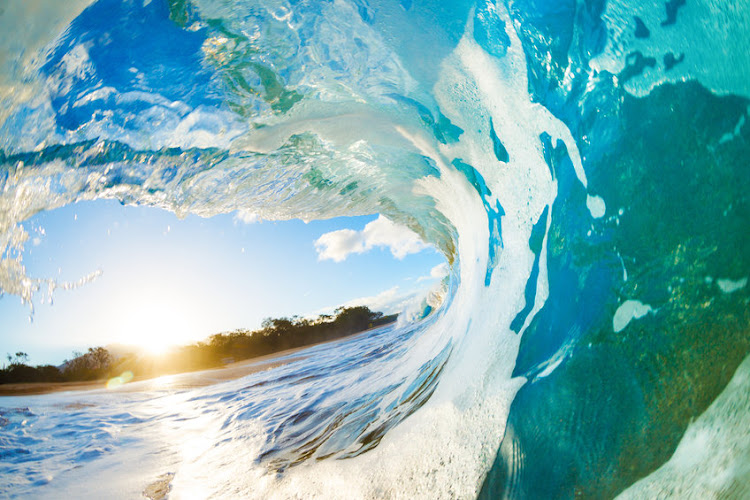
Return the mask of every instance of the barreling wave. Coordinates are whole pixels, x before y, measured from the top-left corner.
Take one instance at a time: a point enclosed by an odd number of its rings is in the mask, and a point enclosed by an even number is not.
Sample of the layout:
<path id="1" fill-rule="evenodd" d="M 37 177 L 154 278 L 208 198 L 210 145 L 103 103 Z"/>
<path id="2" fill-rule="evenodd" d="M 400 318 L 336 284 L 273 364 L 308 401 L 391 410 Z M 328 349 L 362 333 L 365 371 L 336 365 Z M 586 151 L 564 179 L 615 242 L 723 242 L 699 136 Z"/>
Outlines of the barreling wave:
<path id="1" fill-rule="evenodd" d="M 724 0 L 632 5 L 623 0 L 547 2 L 520 1 L 302 0 L 101 0 L 51 7 L 47 18 L 28 4 L 8 6 L 0 19 L 35 17 L 34 29 L 1 38 L 6 52 L 0 86 L 0 290 L 32 303 L 40 290 L 73 285 L 28 275 L 23 263 L 24 223 L 36 213 L 84 200 L 111 199 L 207 217 L 240 210 L 275 220 L 380 213 L 410 228 L 443 252 L 452 266 L 447 300 L 428 320 L 384 333 L 349 351 L 347 364 L 292 364 L 277 379 L 238 383 L 180 401 L 194 410 L 191 422 L 211 430 L 202 440 L 203 455 L 188 453 L 173 463 L 175 495 L 243 496 L 560 498 L 665 495 L 707 491 L 738 498 L 748 493 L 747 450 L 714 449 L 717 459 L 665 465 L 700 415 L 702 429 L 742 429 L 750 416 L 724 400 L 742 397 L 740 370 L 721 401 L 717 399 L 750 349 L 748 147 L 750 8 Z M 335 365 L 349 385 L 339 385 L 322 374 Z M 699 466 L 718 480 L 699 482 L 692 470 Z M 144 420 L 180 428 L 173 415 Z M 52 40 L 48 29 L 61 19 L 69 24 Z"/>

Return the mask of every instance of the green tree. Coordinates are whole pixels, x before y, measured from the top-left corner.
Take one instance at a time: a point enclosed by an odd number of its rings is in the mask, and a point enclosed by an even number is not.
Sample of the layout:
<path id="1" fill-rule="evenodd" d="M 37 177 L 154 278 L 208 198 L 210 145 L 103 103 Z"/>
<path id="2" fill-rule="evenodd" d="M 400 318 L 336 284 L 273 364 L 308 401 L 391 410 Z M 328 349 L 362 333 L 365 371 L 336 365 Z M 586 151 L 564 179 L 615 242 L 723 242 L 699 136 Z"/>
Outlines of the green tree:
<path id="1" fill-rule="evenodd" d="M 74 352 L 74 358 L 65 362 L 65 366 L 63 370 L 65 377 L 71 380 L 91 380 L 105 376 L 113 364 L 114 359 L 107 349 L 103 347 L 98 347 L 94 348 L 89 348 L 86 353 Z"/>

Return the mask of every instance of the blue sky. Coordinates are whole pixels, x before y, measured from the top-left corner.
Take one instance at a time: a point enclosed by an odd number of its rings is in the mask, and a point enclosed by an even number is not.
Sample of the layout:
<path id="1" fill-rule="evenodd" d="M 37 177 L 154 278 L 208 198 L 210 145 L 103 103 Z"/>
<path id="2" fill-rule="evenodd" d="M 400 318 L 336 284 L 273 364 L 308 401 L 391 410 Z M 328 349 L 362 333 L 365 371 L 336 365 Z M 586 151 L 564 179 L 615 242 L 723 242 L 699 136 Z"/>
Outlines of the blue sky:
<path id="1" fill-rule="evenodd" d="M 154 208 L 123 206 L 113 200 L 78 203 L 50 212 L 43 212 L 24 224 L 31 235 L 23 258 L 29 275 L 73 282 L 100 269 L 103 273 L 92 282 L 76 289 L 55 291 L 53 305 L 35 300 L 36 309 L 33 322 L 29 323 L 29 310 L 18 297 L 6 295 L 0 298 L 0 354 L 27 351 L 31 364 L 59 363 L 74 350 L 113 343 L 155 345 L 187 343 L 221 331 L 258 327 L 263 318 L 309 314 L 362 297 L 392 297 L 423 289 L 436 281 L 423 278 L 445 260 L 435 249 L 402 239 L 406 233 L 376 215 L 306 222 L 298 221 L 244 223 L 234 213 L 205 219 L 192 215 L 181 221 L 169 212 Z M 390 239 L 396 238 L 392 248 L 387 246 Z M 320 261 L 319 254 L 330 257 Z"/>

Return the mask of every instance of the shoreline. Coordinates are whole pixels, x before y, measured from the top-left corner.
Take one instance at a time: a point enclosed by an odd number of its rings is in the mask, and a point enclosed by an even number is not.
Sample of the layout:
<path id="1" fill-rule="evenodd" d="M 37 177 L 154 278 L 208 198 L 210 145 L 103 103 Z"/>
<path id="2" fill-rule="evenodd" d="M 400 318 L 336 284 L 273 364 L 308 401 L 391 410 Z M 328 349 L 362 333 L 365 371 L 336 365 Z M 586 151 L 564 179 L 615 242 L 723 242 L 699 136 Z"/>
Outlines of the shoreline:
<path id="1" fill-rule="evenodd" d="M 188 389 L 207 386 L 226 381 L 241 378 L 250 374 L 280 366 L 303 358 L 306 356 L 290 356 L 296 353 L 316 346 L 348 340 L 376 329 L 392 325 L 395 321 L 341 337 L 234 362 L 219 367 L 147 377 L 136 377 L 130 382 L 109 390 L 106 386 L 109 379 L 75 382 L 36 382 L 0 384 L 0 398 L 7 397 L 32 396 L 66 392 L 100 391 L 119 392 L 146 392 L 161 389 Z M 290 357 L 282 360 L 276 358 Z"/>
<path id="2" fill-rule="evenodd" d="M 75 392 L 100 390 L 114 392 L 133 392 L 148 391 L 167 388 L 172 389 L 187 389 L 206 386 L 243 377 L 261 371 L 277 367 L 302 358 L 304 356 L 295 356 L 280 360 L 276 358 L 287 357 L 308 348 L 327 343 L 342 340 L 336 339 L 331 341 L 303 346 L 261 356 L 233 362 L 223 366 L 200 370 L 160 375 L 144 378 L 137 377 L 128 383 L 113 389 L 107 389 L 106 384 L 109 379 L 75 382 L 33 382 L 6 384 L 0 385 L 0 397 L 30 396 L 66 392 Z"/>

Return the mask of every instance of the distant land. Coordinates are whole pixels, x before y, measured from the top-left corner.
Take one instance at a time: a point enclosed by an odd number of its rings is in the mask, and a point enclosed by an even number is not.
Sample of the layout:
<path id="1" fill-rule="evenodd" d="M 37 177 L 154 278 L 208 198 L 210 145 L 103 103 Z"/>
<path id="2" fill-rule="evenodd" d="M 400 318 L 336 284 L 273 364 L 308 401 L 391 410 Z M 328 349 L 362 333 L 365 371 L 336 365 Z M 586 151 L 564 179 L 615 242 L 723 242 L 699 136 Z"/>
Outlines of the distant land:
<path id="1" fill-rule="evenodd" d="M 253 331 L 242 329 L 212 335 L 202 342 L 174 348 L 163 355 L 149 355 L 133 352 L 116 355 L 104 347 L 91 347 L 84 353 L 74 352 L 72 358 L 63 362 L 60 366 L 48 365 L 31 366 L 27 364 L 28 356 L 23 352 L 6 355 L 8 363 L 0 370 L 0 395 L 38 394 L 58 390 L 90 389 L 97 386 L 92 382 L 98 382 L 109 387 L 116 387 L 134 379 L 143 380 L 164 375 L 191 372 L 235 364 L 240 361 L 266 357 L 285 351 L 341 338 L 396 321 L 398 315 L 385 315 L 381 312 L 374 312 L 365 306 L 337 308 L 334 315 L 321 315 L 316 318 L 266 318 L 259 329 Z"/>

